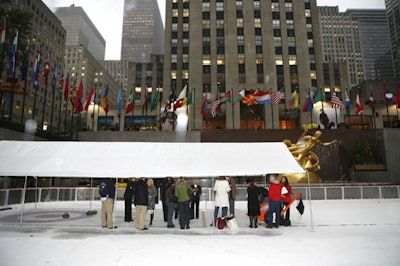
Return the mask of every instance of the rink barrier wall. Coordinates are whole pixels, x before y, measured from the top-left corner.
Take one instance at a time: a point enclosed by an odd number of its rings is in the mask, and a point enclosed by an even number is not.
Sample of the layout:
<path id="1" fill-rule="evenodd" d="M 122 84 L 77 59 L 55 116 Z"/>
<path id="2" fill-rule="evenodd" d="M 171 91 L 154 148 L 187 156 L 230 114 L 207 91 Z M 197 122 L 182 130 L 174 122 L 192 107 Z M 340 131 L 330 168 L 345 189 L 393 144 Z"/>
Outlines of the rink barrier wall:
<path id="1" fill-rule="evenodd" d="M 293 194 L 300 192 L 303 200 L 308 200 L 310 195 L 312 200 L 351 200 L 356 199 L 360 200 L 367 199 L 393 199 L 400 198 L 400 185 L 366 185 L 364 186 L 323 186 L 311 187 L 310 190 L 305 186 L 292 186 Z M 80 201 L 101 200 L 98 192 L 98 188 L 82 187 L 41 187 L 39 188 L 27 188 L 25 199 L 25 203 L 42 202 L 73 201 Z M 8 189 L 0 189 L 0 206 L 4 206 L 23 203 L 23 188 L 10 188 Z M 237 189 L 236 201 L 246 201 L 247 192 L 246 187 L 241 187 Z M 203 188 L 201 200 L 209 201 L 213 201 L 212 192 L 212 188 Z M 122 188 L 117 188 L 117 200 L 124 200 L 123 195 L 126 189 Z"/>

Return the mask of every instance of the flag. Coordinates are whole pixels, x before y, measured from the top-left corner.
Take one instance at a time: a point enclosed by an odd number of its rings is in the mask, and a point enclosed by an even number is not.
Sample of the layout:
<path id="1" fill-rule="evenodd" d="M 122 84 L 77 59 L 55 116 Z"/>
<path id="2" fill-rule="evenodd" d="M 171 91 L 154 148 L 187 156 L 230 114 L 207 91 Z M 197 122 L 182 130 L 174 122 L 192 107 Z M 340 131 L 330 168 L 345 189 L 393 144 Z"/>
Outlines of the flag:
<path id="1" fill-rule="evenodd" d="M 187 97 L 187 86 L 186 84 L 180 93 L 178 97 L 178 100 L 183 99 Z"/>
<path id="2" fill-rule="evenodd" d="M 104 92 L 103 97 L 101 101 L 101 106 L 104 110 L 106 114 L 108 113 L 109 109 L 109 89 L 108 84 Z"/>
<path id="3" fill-rule="evenodd" d="M 293 107 L 295 108 L 299 108 L 299 99 L 297 90 L 296 90 L 292 93 L 292 97 L 291 98 L 293 103 Z"/>
<path id="4" fill-rule="evenodd" d="M 397 108 L 400 108 L 400 86 L 398 86 L 397 91 Z"/>
<path id="5" fill-rule="evenodd" d="M 255 97 L 254 96 L 255 93 L 251 93 L 253 94 L 244 95 L 242 98 L 242 102 L 248 106 L 257 105 L 258 103 Z"/>
<path id="6" fill-rule="evenodd" d="M 271 96 L 269 91 L 263 92 L 258 92 L 258 91 L 254 93 L 253 96 L 257 102 L 257 104 L 270 104 L 271 102 Z"/>
<path id="7" fill-rule="evenodd" d="M 74 114 L 76 115 L 83 111 L 82 101 L 83 95 L 83 84 L 81 79 L 76 96 L 74 100 Z"/>
<path id="8" fill-rule="evenodd" d="M 147 89 L 144 96 L 144 98 L 142 108 L 142 114 L 143 116 L 146 112 L 147 114 L 148 107 L 148 103 L 147 96 L 148 98 L 147 93 Z"/>
<path id="9" fill-rule="evenodd" d="M 391 105 L 393 101 L 394 96 L 392 92 L 388 91 L 386 91 L 385 96 L 385 102 L 387 106 Z"/>
<path id="10" fill-rule="evenodd" d="M 242 101 L 244 94 L 245 96 L 245 92 L 246 91 L 242 90 L 234 97 L 233 102 L 233 103 L 237 102 L 241 102 Z"/>
<path id="11" fill-rule="evenodd" d="M 345 109 L 345 105 L 344 104 L 336 94 L 337 93 L 333 93 L 331 98 L 332 108 L 334 108 Z"/>
<path id="12" fill-rule="evenodd" d="M 279 90 L 273 93 L 272 93 L 271 97 L 273 105 L 274 104 L 278 104 L 280 101 L 285 99 L 284 89 L 283 88 Z"/>
<path id="13" fill-rule="evenodd" d="M 15 63 L 17 50 L 18 42 L 18 31 L 16 31 L 10 53 L 10 60 L 8 72 L 8 76 L 12 77 L 14 75 L 15 71 L 15 67 L 16 61 Z"/>
<path id="14" fill-rule="evenodd" d="M 121 84 L 118 91 L 116 102 L 117 102 L 118 110 L 118 117 L 121 114 L 122 110 L 122 84 Z"/>
<path id="15" fill-rule="evenodd" d="M 67 103 L 68 99 L 69 93 L 69 73 L 68 73 L 66 78 L 65 85 L 63 93 L 64 97 L 64 99 Z"/>
<path id="16" fill-rule="evenodd" d="M 2 27 L 2 29 L 0 39 L 0 65 L 4 64 L 3 63 L 3 54 L 5 43 L 6 27 L 6 20 L 3 20 Z"/>
<path id="17" fill-rule="evenodd" d="M 228 102 L 231 102 L 231 95 L 230 91 L 226 93 L 224 93 L 226 94 L 222 96 L 220 102 L 220 104 Z"/>
<path id="18" fill-rule="evenodd" d="M 72 105 L 71 109 L 74 105 L 76 96 L 77 96 L 76 80 L 76 79 L 75 77 L 74 82 L 72 92 L 71 91 L 70 103 Z"/>
<path id="19" fill-rule="evenodd" d="M 194 95 L 194 91 L 192 91 L 194 90 L 190 91 L 189 96 L 188 94 L 187 105 L 189 105 L 193 104 L 194 100 L 193 99 Z"/>
<path id="20" fill-rule="evenodd" d="M 130 92 L 126 106 L 125 114 L 128 114 L 133 111 L 133 98 L 134 96 L 133 91 L 133 87 L 132 89 L 131 87 Z"/>
<path id="21" fill-rule="evenodd" d="M 31 78 L 31 82 L 34 88 L 36 89 L 38 84 L 39 76 L 40 67 L 41 61 L 41 49 L 37 50 L 37 51 L 34 63 L 33 70 Z"/>
<path id="22" fill-rule="evenodd" d="M 170 109 L 172 102 L 173 104 L 175 100 L 174 89 L 172 88 L 169 95 L 168 99 L 166 103 L 166 105 L 164 109 L 164 112 L 166 112 Z"/>
<path id="23" fill-rule="evenodd" d="M 346 115 L 350 115 L 350 106 L 351 104 L 350 97 L 349 97 L 347 89 L 345 91 L 345 101 L 346 111 Z"/>
<path id="24" fill-rule="evenodd" d="M 157 88 L 155 93 L 151 102 L 150 109 L 152 111 L 154 111 L 157 107 L 157 105 L 159 100 L 160 94 L 159 89 Z"/>
<path id="25" fill-rule="evenodd" d="M 89 107 L 92 102 L 94 102 L 95 90 L 95 88 L 93 87 L 90 92 L 84 104 L 83 109 L 83 110 L 87 112 Z"/>
<path id="26" fill-rule="evenodd" d="M 54 97 L 55 92 L 56 82 L 57 66 L 57 59 L 56 61 L 53 68 L 53 73 L 51 85 L 52 89 L 52 94 Z"/>
<path id="27" fill-rule="evenodd" d="M 45 64 L 45 69 L 44 67 L 43 75 L 45 82 L 45 87 L 47 90 L 48 84 L 48 77 L 50 70 L 50 66 L 48 60 L 47 60 Z"/>
<path id="28" fill-rule="evenodd" d="M 372 95 L 372 91 L 370 95 L 370 96 L 367 102 L 365 103 L 369 105 L 372 111 L 372 114 L 375 114 L 375 105 L 374 100 Z"/>
<path id="29" fill-rule="evenodd" d="M 220 97 L 217 97 L 213 104 L 212 108 L 211 109 L 211 113 L 213 117 L 215 117 L 217 113 L 218 108 L 219 110 L 220 102 Z"/>
<path id="30" fill-rule="evenodd" d="M 318 90 L 314 97 L 313 102 L 314 103 L 320 102 L 320 101 L 322 102 L 323 101 L 322 92 L 321 90 Z"/>
<path id="31" fill-rule="evenodd" d="M 308 91 L 307 97 L 304 103 L 302 110 L 304 112 L 311 112 L 313 108 L 313 102 L 311 101 L 311 97 L 309 92 Z"/>
<path id="32" fill-rule="evenodd" d="M 208 117 L 208 112 L 207 101 L 207 97 L 205 97 L 201 106 L 200 112 L 205 118 Z"/>
<path id="33" fill-rule="evenodd" d="M 357 93 L 356 100 L 356 115 L 361 115 L 364 109 L 360 93 Z"/>
<path id="34" fill-rule="evenodd" d="M 30 45 L 30 40 L 28 39 L 26 43 L 25 51 L 23 61 L 21 68 L 21 81 L 23 81 L 23 82 L 27 80 L 28 63 L 29 59 Z"/>
<path id="35" fill-rule="evenodd" d="M 187 98 L 182 98 L 184 99 L 180 99 L 176 101 L 175 100 L 174 107 L 174 111 L 178 110 L 177 109 L 187 105 Z"/>
<path id="36" fill-rule="evenodd" d="M 60 77 L 59 84 L 60 90 L 63 90 L 64 86 L 63 88 L 64 84 L 64 69 L 62 69 Z"/>

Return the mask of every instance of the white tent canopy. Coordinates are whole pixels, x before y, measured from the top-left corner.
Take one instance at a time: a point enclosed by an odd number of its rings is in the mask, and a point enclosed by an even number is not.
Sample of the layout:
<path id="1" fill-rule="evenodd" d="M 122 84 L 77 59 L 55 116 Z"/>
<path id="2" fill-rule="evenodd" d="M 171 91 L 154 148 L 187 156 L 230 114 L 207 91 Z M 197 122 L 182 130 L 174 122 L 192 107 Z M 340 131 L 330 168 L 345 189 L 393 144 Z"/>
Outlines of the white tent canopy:
<path id="1" fill-rule="evenodd" d="M 278 142 L 236 143 L 173 143 L 151 142 L 68 142 L 46 141 L 0 141 L 0 176 L 27 176 L 50 177 L 161 177 L 169 176 L 176 177 L 182 176 L 189 177 L 228 176 L 253 176 L 271 173 L 305 173 L 304 169 L 300 166 L 289 151 L 284 143 Z"/>

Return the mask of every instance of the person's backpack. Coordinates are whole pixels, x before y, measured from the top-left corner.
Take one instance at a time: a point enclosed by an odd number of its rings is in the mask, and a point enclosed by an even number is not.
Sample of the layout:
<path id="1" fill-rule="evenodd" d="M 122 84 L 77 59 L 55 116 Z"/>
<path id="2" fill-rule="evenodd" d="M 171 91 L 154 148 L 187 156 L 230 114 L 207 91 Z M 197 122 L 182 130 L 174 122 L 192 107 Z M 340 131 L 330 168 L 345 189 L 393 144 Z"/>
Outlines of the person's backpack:
<path id="1" fill-rule="evenodd" d="M 101 182 L 99 190 L 99 193 L 101 197 L 105 197 L 107 196 L 106 187 L 107 186 L 105 182 Z"/>

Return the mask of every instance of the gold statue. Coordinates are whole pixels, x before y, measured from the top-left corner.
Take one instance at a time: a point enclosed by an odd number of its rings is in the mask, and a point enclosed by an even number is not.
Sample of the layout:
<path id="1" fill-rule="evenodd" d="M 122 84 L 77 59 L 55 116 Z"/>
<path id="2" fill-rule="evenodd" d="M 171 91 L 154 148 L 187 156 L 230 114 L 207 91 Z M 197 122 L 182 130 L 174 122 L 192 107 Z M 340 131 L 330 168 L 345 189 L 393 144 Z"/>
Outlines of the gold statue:
<path id="1" fill-rule="evenodd" d="M 318 130 L 315 132 L 314 136 L 307 134 L 309 130 L 307 126 L 304 126 L 304 130 L 298 142 L 296 143 L 291 143 L 291 141 L 287 139 L 283 141 L 287 146 L 289 150 L 295 158 L 304 169 L 309 172 L 311 182 L 321 182 L 321 179 L 316 172 L 320 169 L 319 161 L 319 157 L 315 153 L 310 150 L 316 146 L 316 145 L 327 146 L 337 143 L 337 140 L 325 143 L 321 142 L 319 139 L 322 134 L 322 132 Z M 290 178 L 292 183 L 298 183 L 307 182 L 307 178 L 306 174 L 284 174 Z"/>

